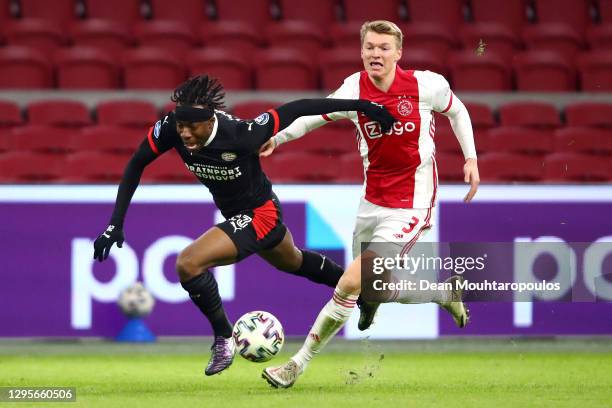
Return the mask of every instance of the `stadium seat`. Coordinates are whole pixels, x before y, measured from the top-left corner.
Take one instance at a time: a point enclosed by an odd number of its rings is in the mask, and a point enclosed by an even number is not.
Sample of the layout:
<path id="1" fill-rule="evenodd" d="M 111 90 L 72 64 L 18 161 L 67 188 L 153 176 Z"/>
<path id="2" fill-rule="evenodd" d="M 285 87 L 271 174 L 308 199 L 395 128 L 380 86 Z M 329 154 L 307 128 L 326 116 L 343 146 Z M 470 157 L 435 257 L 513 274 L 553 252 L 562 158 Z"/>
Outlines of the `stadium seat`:
<path id="1" fill-rule="evenodd" d="M 8 46 L 0 48 L 0 88 L 25 89 L 49 88 L 53 86 L 53 75 L 52 66 L 44 55 L 38 51 L 29 48 L 13 46 Z"/>
<path id="2" fill-rule="evenodd" d="M 499 55 L 506 57 L 512 56 L 521 45 L 520 39 L 510 28 L 504 25 L 495 23 L 480 23 L 476 24 L 465 25 L 460 32 L 461 42 L 464 48 L 470 51 L 479 53 L 494 52 Z"/>
<path id="3" fill-rule="evenodd" d="M 546 181 L 569 182 L 600 182 L 610 180 L 609 167 L 609 159 L 605 157 L 599 157 L 591 155 L 572 153 L 557 153 L 546 156 L 544 163 L 544 176 Z"/>
<path id="4" fill-rule="evenodd" d="M 490 106 L 486 104 L 465 101 L 464 103 L 469 113 L 473 128 L 478 129 L 488 129 L 496 126 L 495 117 L 494 119 L 493 113 Z"/>
<path id="5" fill-rule="evenodd" d="M 149 102 L 136 100 L 116 100 L 110 101 L 102 102 L 97 105 L 97 117 L 99 125 L 112 125 L 148 129 L 158 120 L 158 117 L 155 106 Z"/>
<path id="6" fill-rule="evenodd" d="M 354 152 L 342 155 L 339 160 L 340 170 L 339 174 L 335 181 L 341 183 L 362 184 L 364 181 L 364 176 L 363 161 L 359 154 Z"/>
<path id="7" fill-rule="evenodd" d="M 474 22 L 479 23 L 491 23 L 502 24 L 516 32 L 524 25 L 528 23 L 527 14 L 527 0 L 506 0 L 498 2 L 493 2 L 489 0 L 471 0 L 470 3 Z"/>
<path id="8" fill-rule="evenodd" d="M 259 101 L 250 101 L 237 103 L 232 106 L 231 111 L 232 114 L 237 117 L 245 120 L 255 118 L 261 114 L 267 111 L 272 108 L 282 105 L 282 102 L 264 101 L 257 100 Z"/>
<path id="9" fill-rule="evenodd" d="M 127 89 L 173 89 L 185 80 L 187 72 L 182 59 L 179 54 L 163 48 L 145 47 L 141 47 L 136 49 L 127 51 L 124 55 L 124 84 Z"/>
<path id="10" fill-rule="evenodd" d="M 283 154 L 293 152 L 306 152 L 315 153 L 327 157 L 338 156 L 349 153 L 358 153 L 355 133 L 350 131 L 324 126 L 305 135 L 300 138 L 285 144 L 279 149 Z"/>
<path id="11" fill-rule="evenodd" d="M 581 33 L 590 21 L 589 12 L 590 0 L 534 0 L 535 11 L 538 23 L 562 23 L 573 27 Z"/>
<path id="12" fill-rule="evenodd" d="M 567 57 L 572 57 L 584 48 L 584 40 L 581 33 L 571 26 L 559 23 L 550 23 L 546 24 L 542 23 L 525 27 L 522 32 L 522 38 L 528 50 L 539 51 L 553 51 L 561 54 Z"/>
<path id="13" fill-rule="evenodd" d="M 257 89 L 274 90 L 309 90 L 318 89 L 319 84 L 318 79 L 317 70 L 312 60 L 298 51 L 290 48 L 281 48 L 277 49 L 271 49 L 261 52 L 257 61 L 255 70 L 256 86 Z"/>
<path id="14" fill-rule="evenodd" d="M 206 18 L 206 0 L 175 0 L 171 1 L 165 0 L 150 0 L 153 21 L 160 19 L 177 21 L 188 25 L 193 28 L 205 22 Z"/>
<path id="15" fill-rule="evenodd" d="M 440 152 L 436 152 L 435 157 L 438 177 L 440 182 L 462 182 L 464 178 L 463 169 L 465 162 L 465 160 L 462 154 L 456 154 Z"/>
<path id="16" fill-rule="evenodd" d="M 597 0 L 599 14 L 602 24 L 612 24 L 612 0 Z"/>
<path id="17" fill-rule="evenodd" d="M 36 125 L 29 125 L 11 129 L 10 142 L 11 150 L 16 151 L 30 151 L 42 153 L 63 155 L 73 150 L 72 143 L 73 138 L 78 136 L 78 129 L 70 129 L 57 127 Z"/>
<path id="18" fill-rule="evenodd" d="M 273 183 L 282 183 L 293 182 L 324 183 L 332 181 L 337 178 L 340 170 L 339 161 L 325 156 L 313 153 L 301 152 L 293 152 L 283 154 L 270 156 L 263 160 L 264 170 Z"/>
<path id="19" fill-rule="evenodd" d="M 102 50 L 91 47 L 70 47 L 72 48 L 61 49 L 55 53 L 58 87 L 64 89 L 114 89 L 119 87 L 120 83 L 119 69 L 116 63 L 116 59 L 110 54 Z"/>
<path id="20" fill-rule="evenodd" d="M 543 174 L 543 163 L 541 157 L 507 153 L 488 153 L 483 155 L 479 156 L 478 161 L 480 175 L 483 182 L 529 182 L 542 180 Z"/>
<path id="21" fill-rule="evenodd" d="M 244 23 L 249 24 L 258 29 L 262 28 L 272 20 L 271 9 L 271 4 L 270 0 L 215 0 L 216 10 L 216 16 L 219 21 L 240 21 Z"/>
<path id="22" fill-rule="evenodd" d="M 555 147 L 557 152 L 568 152 L 592 154 L 600 155 L 608 157 L 612 156 L 612 129 L 599 129 L 584 127 L 566 127 L 568 128 L 558 129 L 555 133 Z"/>
<path id="23" fill-rule="evenodd" d="M 444 63 L 445 58 L 441 55 L 434 52 L 426 48 L 409 48 L 404 49 L 401 58 L 399 62 L 399 66 L 406 70 L 429 70 L 440 74 L 446 76 L 448 72 L 448 68 Z M 362 64 L 361 69 L 362 71 L 364 69 Z"/>
<path id="24" fill-rule="evenodd" d="M 0 155 L 0 181 L 5 182 L 27 182 L 44 183 L 58 180 L 61 174 L 59 168 L 63 160 L 60 156 L 49 154 L 21 151 L 10 152 Z"/>
<path id="25" fill-rule="evenodd" d="M 554 148 L 554 138 L 551 130 L 540 130 L 524 128 L 515 126 L 509 127 L 502 127 L 490 130 L 488 134 L 488 152 L 510 153 L 514 153 L 534 155 L 541 155 L 553 152 Z"/>
<path id="26" fill-rule="evenodd" d="M 186 167 L 176 151 L 170 150 L 157 158 L 149 165 L 146 168 L 142 176 L 141 181 L 147 183 L 195 183 L 197 179 Z"/>
<path id="27" fill-rule="evenodd" d="M 37 19 L 21 19 L 23 20 L 10 21 L 4 25 L 4 35 L 8 44 L 13 45 L 33 48 L 43 53 L 49 57 L 56 49 L 63 46 L 68 42 L 64 32 L 59 24 L 52 21 Z"/>
<path id="28" fill-rule="evenodd" d="M 92 121 L 90 117 L 89 111 L 86 105 L 78 101 L 64 100 L 38 100 L 28 104 L 27 109 L 28 122 L 33 125 L 52 126 L 72 128 L 77 128 L 91 125 Z"/>
<path id="29" fill-rule="evenodd" d="M 134 26 L 134 35 L 139 45 L 145 47 L 155 47 L 164 48 L 170 50 L 188 51 L 198 45 L 197 37 L 194 30 L 182 22 L 171 20 L 150 20 L 152 21 L 142 22 Z"/>
<path id="30" fill-rule="evenodd" d="M 20 16 L 25 19 L 34 18 L 50 21 L 61 24 L 65 24 L 76 20 L 77 16 L 76 11 L 76 4 L 75 0 L 55 0 L 51 6 L 48 1 L 42 0 L 19 0 Z"/>
<path id="31" fill-rule="evenodd" d="M 442 25 L 428 22 L 423 23 L 415 22 L 408 24 L 402 24 L 399 26 L 403 33 L 403 47 L 408 52 L 414 48 L 429 50 L 439 55 L 444 56 L 456 45 L 456 34 L 450 29 Z"/>
<path id="32" fill-rule="evenodd" d="M 0 0 L 0 22 L 5 22 L 12 18 L 12 14 L 11 5 L 13 4 L 12 0 Z"/>
<path id="33" fill-rule="evenodd" d="M 399 0 L 373 1 L 368 0 L 352 0 L 343 2 L 344 10 L 344 14 L 347 21 L 358 21 L 362 23 L 366 21 L 381 20 L 387 20 L 397 22 L 400 18 L 400 8 L 403 3 Z M 420 21 L 414 19 L 412 21 Z"/>
<path id="34" fill-rule="evenodd" d="M 109 153 L 87 151 L 72 154 L 67 156 L 60 167 L 61 175 L 59 182 L 70 183 L 117 183 L 120 181 L 127 163 L 126 157 Z"/>
<path id="35" fill-rule="evenodd" d="M 80 133 L 72 139 L 72 147 L 74 151 L 97 151 L 118 154 L 129 155 L 133 154 L 141 143 L 145 140 L 147 132 L 143 129 L 108 125 L 100 125 L 83 128 Z"/>
<path id="36" fill-rule="evenodd" d="M 220 80 L 224 87 L 229 90 L 251 90 L 253 87 L 253 74 L 251 64 L 247 55 L 235 52 L 233 49 L 208 47 L 201 50 L 194 51 L 189 54 L 189 58 L 186 60 L 189 76 L 194 76 L 199 74 L 206 73 Z"/>
<path id="37" fill-rule="evenodd" d="M 358 49 L 348 48 L 337 48 L 324 51 L 319 54 L 319 64 L 321 68 L 321 72 L 322 86 L 324 90 L 329 91 L 338 89 L 342 84 L 345 78 L 356 72 L 362 71 L 364 68 Z"/>
<path id="38" fill-rule="evenodd" d="M 75 46 L 80 46 L 93 47 L 104 50 L 112 55 L 120 56 L 125 49 L 134 45 L 134 40 L 130 31 L 127 25 L 114 21 L 95 19 L 88 19 L 73 23 L 70 27 L 70 36 Z"/>
<path id="39" fill-rule="evenodd" d="M 20 108 L 15 102 L 3 100 L 0 100 L 0 129 L 4 129 L 22 125 L 24 123 Z"/>
<path id="40" fill-rule="evenodd" d="M 612 23 L 608 23 L 588 28 L 587 31 L 586 38 L 590 48 L 594 50 L 603 51 L 612 51 Z"/>
<path id="41" fill-rule="evenodd" d="M 87 18 L 104 19 L 127 24 L 134 24 L 143 19 L 141 12 L 141 0 L 84 0 Z"/>
<path id="42" fill-rule="evenodd" d="M 612 92 L 612 51 L 593 51 L 580 56 L 578 60 L 580 82 L 582 91 L 591 92 Z"/>
<path id="43" fill-rule="evenodd" d="M 450 127 L 437 127 L 435 131 L 435 138 L 434 138 L 436 150 L 437 153 L 441 153 L 457 155 L 462 155 L 462 152 L 459 143 Z M 477 148 L 480 144 L 475 140 Z M 436 124 L 441 121 L 436 120 Z"/>
<path id="44" fill-rule="evenodd" d="M 454 29 L 463 22 L 463 0 L 410 0 L 407 2 L 408 10 L 408 16 L 410 21 L 419 23 L 430 22 L 441 24 L 452 29 Z M 363 17 L 364 21 L 372 19 L 367 16 Z M 379 2 L 369 2 L 375 5 Z"/>
<path id="45" fill-rule="evenodd" d="M 222 21 L 224 22 L 208 23 L 201 27 L 199 40 L 207 47 L 221 48 L 225 48 L 239 54 L 245 55 L 250 55 L 258 50 L 263 44 L 263 30 L 256 28 L 248 23 L 237 21 Z"/>
<path id="46" fill-rule="evenodd" d="M 532 51 L 517 55 L 514 61 L 514 65 L 516 76 L 517 88 L 519 91 L 542 92 L 576 92 L 576 72 L 570 59 L 560 54 L 550 51 Z"/>
<path id="47" fill-rule="evenodd" d="M 311 0 L 307 2 L 303 2 L 291 0 L 279 0 L 280 9 L 282 20 L 289 21 L 306 21 L 312 24 L 316 24 L 325 29 L 337 20 L 337 11 L 338 2 L 335 0 Z"/>
<path id="48" fill-rule="evenodd" d="M 363 23 L 364 22 L 350 21 L 349 22 L 337 23 L 331 25 L 330 30 L 330 36 L 334 47 L 339 48 L 353 49 L 355 52 L 359 52 L 361 47 L 360 40 L 360 29 Z"/>
<path id="49" fill-rule="evenodd" d="M 575 102 L 565 106 L 565 117 L 568 126 L 587 126 L 608 128 L 612 128 L 612 103 L 582 102 Z"/>
<path id="50" fill-rule="evenodd" d="M 511 72 L 507 62 L 501 57 L 491 52 L 486 53 L 482 55 L 477 55 L 472 51 L 466 51 L 452 54 L 450 60 L 450 69 L 453 88 L 459 91 L 507 91 L 511 90 Z"/>
<path id="51" fill-rule="evenodd" d="M 513 102 L 502 105 L 499 109 L 500 122 L 502 126 L 514 126 L 540 128 L 555 128 L 561 126 L 559 113 L 554 105 L 543 102 L 521 101 L 519 102 Z"/>
<path id="52" fill-rule="evenodd" d="M 293 47 L 308 55 L 315 57 L 320 50 L 328 45 L 327 37 L 317 25 L 303 21 L 285 21 L 277 23 L 269 24 L 265 29 L 265 34 L 266 42 L 272 47 Z"/>

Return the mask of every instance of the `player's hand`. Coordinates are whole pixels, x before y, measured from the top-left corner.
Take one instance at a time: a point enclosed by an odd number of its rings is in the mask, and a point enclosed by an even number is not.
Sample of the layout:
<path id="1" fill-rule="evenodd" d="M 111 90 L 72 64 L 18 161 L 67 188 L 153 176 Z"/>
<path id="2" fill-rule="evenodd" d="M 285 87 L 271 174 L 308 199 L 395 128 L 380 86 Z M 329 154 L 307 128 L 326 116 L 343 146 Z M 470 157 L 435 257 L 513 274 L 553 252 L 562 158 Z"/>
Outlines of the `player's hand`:
<path id="1" fill-rule="evenodd" d="M 108 258 L 112 246 L 115 242 L 120 249 L 123 245 L 124 239 L 124 234 L 121 227 L 118 227 L 114 225 L 109 225 L 105 231 L 95 240 L 94 245 L 94 259 L 96 259 L 100 262 Z"/>
<path id="2" fill-rule="evenodd" d="M 384 106 L 374 102 L 366 100 L 359 100 L 358 110 L 362 112 L 368 116 L 372 120 L 380 123 L 381 129 L 383 133 L 388 132 L 391 128 L 395 120 L 394 118 Z"/>
<path id="3" fill-rule="evenodd" d="M 477 159 L 473 158 L 468 158 L 465 163 L 463 168 L 464 174 L 464 181 L 470 184 L 470 189 L 463 201 L 467 203 L 472 200 L 476 193 L 477 192 L 480 181 L 479 173 L 477 163 Z"/>
<path id="4" fill-rule="evenodd" d="M 267 157 L 271 155 L 277 146 L 276 140 L 275 137 L 272 137 L 261 146 L 259 152 L 259 156 L 262 157 Z"/>

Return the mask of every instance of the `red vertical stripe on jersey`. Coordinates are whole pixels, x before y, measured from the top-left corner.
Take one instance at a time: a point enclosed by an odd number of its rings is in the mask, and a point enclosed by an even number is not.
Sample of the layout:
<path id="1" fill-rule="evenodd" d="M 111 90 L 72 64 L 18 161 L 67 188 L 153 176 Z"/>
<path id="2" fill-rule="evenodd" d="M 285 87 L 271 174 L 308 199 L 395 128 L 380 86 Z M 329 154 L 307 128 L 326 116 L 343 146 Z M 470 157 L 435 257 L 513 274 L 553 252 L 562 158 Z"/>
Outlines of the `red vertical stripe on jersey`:
<path id="1" fill-rule="evenodd" d="M 152 126 L 149 130 L 147 137 L 149 144 L 153 152 L 158 155 L 160 154 L 158 149 L 153 140 L 153 128 Z"/>
<path id="2" fill-rule="evenodd" d="M 274 128 L 272 136 L 276 135 L 279 130 L 279 125 L 280 125 L 279 121 L 279 117 L 277 112 L 273 109 L 271 109 L 267 111 L 272 115 L 274 122 Z"/>
<path id="3" fill-rule="evenodd" d="M 277 225 L 278 217 L 278 213 L 276 208 L 272 200 L 268 200 L 265 204 L 255 209 L 252 224 L 257 236 L 257 240 L 261 240 Z"/>
<path id="4" fill-rule="evenodd" d="M 333 121 L 332 120 L 327 114 L 323 114 L 321 115 L 323 119 L 329 122 Z"/>
<path id="5" fill-rule="evenodd" d="M 437 192 L 438 177 L 437 174 L 437 162 L 435 158 L 435 154 L 432 155 L 433 167 L 433 191 L 431 205 L 432 208 L 435 204 Z"/>
<path id="6" fill-rule="evenodd" d="M 453 94 L 451 91 L 450 95 L 450 99 L 449 102 L 447 106 L 441 113 L 445 113 L 446 112 L 451 108 L 453 100 Z"/>

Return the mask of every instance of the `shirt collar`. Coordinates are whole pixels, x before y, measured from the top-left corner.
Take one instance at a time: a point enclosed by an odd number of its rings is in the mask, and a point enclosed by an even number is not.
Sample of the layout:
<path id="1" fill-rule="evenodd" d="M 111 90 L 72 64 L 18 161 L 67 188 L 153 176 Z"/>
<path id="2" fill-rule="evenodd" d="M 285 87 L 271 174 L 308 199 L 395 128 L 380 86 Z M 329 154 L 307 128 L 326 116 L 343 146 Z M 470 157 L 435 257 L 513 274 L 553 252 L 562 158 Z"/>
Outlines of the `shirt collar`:
<path id="1" fill-rule="evenodd" d="M 214 116 L 215 120 L 211 134 L 204 145 L 204 147 L 207 147 L 212 142 L 216 135 L 218 130 L 218 125 L 219 121 L 216 115 L 217 114 L 212 115 Z"/>

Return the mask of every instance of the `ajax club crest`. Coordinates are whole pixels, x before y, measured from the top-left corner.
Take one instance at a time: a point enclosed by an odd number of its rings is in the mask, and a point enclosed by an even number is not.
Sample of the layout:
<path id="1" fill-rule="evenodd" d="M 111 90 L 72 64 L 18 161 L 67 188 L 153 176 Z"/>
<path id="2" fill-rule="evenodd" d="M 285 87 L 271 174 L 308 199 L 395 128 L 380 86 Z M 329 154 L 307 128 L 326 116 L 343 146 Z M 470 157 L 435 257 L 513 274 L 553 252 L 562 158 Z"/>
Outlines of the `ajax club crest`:
<path id="1" fill-rule="evenodd" d="M 397 108 L 398 113 L 402 116 L 408 116 L 412 113 L 413 109 L 412 103 L 407 99 L 403 99 L 398 103 Z"/>

